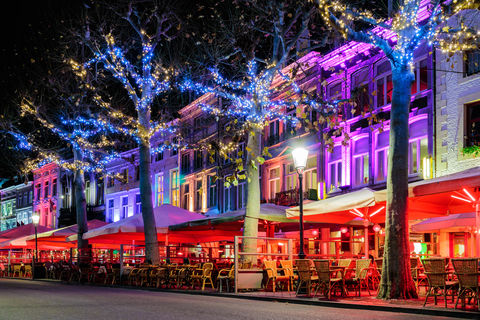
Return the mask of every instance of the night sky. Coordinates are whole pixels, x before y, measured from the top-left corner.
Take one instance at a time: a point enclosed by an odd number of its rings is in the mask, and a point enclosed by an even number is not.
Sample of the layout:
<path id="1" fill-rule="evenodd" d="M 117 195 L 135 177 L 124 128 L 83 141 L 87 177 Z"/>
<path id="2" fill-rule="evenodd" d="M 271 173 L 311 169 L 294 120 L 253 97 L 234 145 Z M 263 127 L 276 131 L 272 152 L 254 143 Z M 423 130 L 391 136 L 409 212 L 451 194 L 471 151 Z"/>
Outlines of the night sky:
<path id="1" fill-rule="evenodd" d="M 45 62 L 55 49 L 62 45 L 61 35 L 72 18 L 80 16 L 84 1 L 41 0 L 43 1 L 26 1 L 4 2 L 0 11 L 1 31 L 1 54 L 2 58 L 0 84 L 0 115 L 6 119 L 14 117 L 19 104 L 22 93 L 34 90 L 36 85 L 40 78 L 47 70 Z M 2 145 L 3 149 L 0 153 L 0 177 L 11 177 L 16 174 L 15 169 L 17 165 L 9 150 Z"/>

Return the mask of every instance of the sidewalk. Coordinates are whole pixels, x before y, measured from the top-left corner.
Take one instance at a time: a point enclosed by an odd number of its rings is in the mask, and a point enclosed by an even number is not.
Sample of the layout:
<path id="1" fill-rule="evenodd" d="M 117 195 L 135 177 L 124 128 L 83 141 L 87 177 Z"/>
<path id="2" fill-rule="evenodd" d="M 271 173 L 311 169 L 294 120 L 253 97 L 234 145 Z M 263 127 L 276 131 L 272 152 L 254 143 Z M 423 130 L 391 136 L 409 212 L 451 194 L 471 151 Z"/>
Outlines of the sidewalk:
<path id="1" fill-rule="evenodd" d="M 160 289 L 144 287 L 126 286 L 111 286 L 124 289 L 156 291 L 170 292 L 175 293 L 224 297 L 228 298 L 256 300 L 308 305 L 316 305 L 325 307 L 355 309 L 392 312 L 396 313 L 417 314 L 469 319 L 480 319 L 480 312 L 473 306 L 467 304 L 466 309 L 454 309 L 454 303 L 452 303 L 450 298 L 445 309 L 443 299 L 439 297 L 437 306 L 434 305 L 433 298 L 429 298 L 427 305 L 423 308 L 424 296 L 414 300 L 392 300 L 388 301 L 376 299 L 373 293 L 370 297 L 366 291 L 362 291 L 362 297 L 354 297 L 352 296 L 343 298 L 337 297 L 330 300 L 318 296 L 314 298 L 300 295 L 297 297 L 294 292 L 281 291 L 273 293 L 273 292 L 258 291 L 244 292 L 236 294 L 232 293 L 220 292 L 210 289 L 204 291 L 185 289 Z M 66 285 L 67 283 L 58 280 L 42 279 L 36 280 L 56 283 Z M 14 279 L 32 281 L 31 279 L 11 278 Z M 99 286 L 91 284 L 84 284 L 82 285 Z"/>

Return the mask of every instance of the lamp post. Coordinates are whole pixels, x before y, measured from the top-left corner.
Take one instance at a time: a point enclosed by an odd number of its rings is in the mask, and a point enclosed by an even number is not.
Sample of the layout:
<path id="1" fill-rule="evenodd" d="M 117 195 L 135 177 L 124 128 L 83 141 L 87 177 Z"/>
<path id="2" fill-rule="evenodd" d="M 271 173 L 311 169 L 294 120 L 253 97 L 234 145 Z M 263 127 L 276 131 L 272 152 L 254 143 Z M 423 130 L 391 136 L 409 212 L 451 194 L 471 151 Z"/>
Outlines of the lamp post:
<path id="1" fill-rule="evenodd" d="M 32 221 L 34 225 L 35 235 L 35 251 L 34 262 L 32 265 L 32 278 L 35 279 L 35 265 L 37 261 L 38 257 L 38 251 L 37 232 L 37 225 L 39 224 L 40 216 L 38 213 L 39 212 L 36 212 L 32 214 Z"/>
<path id="2" fill-rule="evenodd" d="M 306 166 L 308 155 L 308 150 L 304 148 L 297 148 L 292 151 L 293 161 L 294 159 L 294 165 L 297 171 L 299 178 L 299 215 L 300 221 L 299 219 L 300 235 L 300 250 L 298 255 L 300 259 L 305 259 L 304 246 L 304 237 L 303 214 L 303 172 Z"/>

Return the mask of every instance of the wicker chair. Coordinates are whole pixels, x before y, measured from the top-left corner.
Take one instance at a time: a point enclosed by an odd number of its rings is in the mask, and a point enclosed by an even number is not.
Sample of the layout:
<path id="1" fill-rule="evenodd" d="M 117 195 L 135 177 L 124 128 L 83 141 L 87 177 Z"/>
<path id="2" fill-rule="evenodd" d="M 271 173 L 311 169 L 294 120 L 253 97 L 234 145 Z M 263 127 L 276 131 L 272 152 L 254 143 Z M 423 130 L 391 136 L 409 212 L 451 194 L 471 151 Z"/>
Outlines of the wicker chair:
<path id="1" fill-rule="evenodd" d="M 25 265 L 25 270 L 23 276 L 26 278 L 31 278 L 32 276 L 32 266 L 30 265 Z"/>
<path id="2" fill-rule="evenodd" d="M 264 269 L 266 272 L 267 280 L 265 286 L 266 289 L 271 282 L 272 286 L 272 291 L 275 292 L 276 290 L 276 285 L 280 283 L 287 283 L 288 291 L 290 291 L 290 276 L 286 275 L 282 275 L 278 274 L 277 263 L 277 261 L 272 260 L 265 260 L 264 263 Z"/>
<path id="3" fill-rule="evenodd" d="M 446 259 L 442 258 L 435 259 L 424 259 L 423 264 L 427 278 L 429 287 L 425 299 L 423 306 L 425 306 L 429 297 L 433 295 L 435 305 L 437 305 L 437 296 L 444 296 L 445 308 L 447 307 L 447 300 L 448 290 L 452 291 L 451 292 L 452 298 L 452 303 L 454 299 L 454 293 L 458 285 L 458 281 L 447 281 L 447 272 L 445 271 Z"/>
<path id="4" fill-rule="evenodd" d="M 230 284 L 234 282 L 234 278 L 235 270 L 233 265 L 230 269 L 221 269 L 218 274 L 217 278 L 218 284 L 218 288 L 219 292 L 222 292 L 223 282 L 225 282 L 227 291 L 228 293 L 230 289 Z"/>
<path id="5" fill-rule="evenodd" d="M 303 288 L 307 288 L 306 289 L 307 294 L 309 297 L 312 290 L 312 287 L 318 284 L 318 276 L 314 275 L 311 267 L 311 260 L 307 259 L 298 259 L 294 261 L 297 267 L 298 275 L 299 276 L 296 294 L 297 296 L 303 284 Z"/>
<path id="6" fill-rule="evenodd" d="M 425 285 L 427 282 L 427 277 L 422 271 L 422 266 L 419 258 L 417 257 L 411 257 L 410 259 L 410 263 L 412 279 L 414 280 L 417 290 L 418 290 L 419 285 L 423 282 Z"/>
<path id="7" fill-rule="evenodd" d="M 194 289 L 197 282 L 202 284 L 201 289 L 202 287 L 202 292 L 205 288 L 205 284 L 210 284 L 213 289 L 215 288 L 213 283 L 212 276 L 213 267 L 213 263 L 204 263 L 202 268 L 196 270 L 197 272 L 195 272 L 191 275 L 192 285 L 192 289 Z M 197 273 L 199 271 L 201 273 Z"/>
<path id="8" fill-rule="evenodd" d="M 325 297 L 330 300 L 331 294 L 334 288 L 339 288 L 343 292 L 343 288 L 344 284 L 343 279 L 340 272 L 340 277 L 338 277 L 338 272 L 332 271 L 330 268 L 330 260 L 313 260 L 317 274 L 318 278 L 318 284 L 314 296 L 316 296 L 317 292 L 321 288 Z M 332 277 L 333 273 L 336 276 Z"/>
<path id="9" fill-rule="evenodd" d="M 452 263 L 457 277 L 459 282 L 459 290 L 455 306 L 457 309 L 457 305 L 460 298 L 462 299 L 462 307 L 464 306 L 464 302 L 465 298 L 472 299 L 472 298 L 477 300 L 477 308 L 480 308 L 479 289 L 478 278 L 479 274 L 478 269 L 478 259 L 472 258 L 467 259 L 452 259 Z"/>
<path id="10" fill-rule="evenodd" d="M 284 273 L 284 275 L 289 277 L 289 286 L 293 291 L 294 287 L 294 282 L 295 284 L 298 280 L 298 275 L 297 275 L 294 273 L 293 262 L 292 260 L 280 260 L 280 263 Z"/>
<path id="11" fill-rule="evenodd" d="M 368 284 L 368 273 L 370 269 L 370 265 L 371 261 L 370 259 L 357 259 L 355 262 L 355 273 L 354 277 L 347 280 L 347 284 L 352 284 L 359 297 L 361 296 L 361 291 L 362 287 L 366 288 L 369 295 L 371 295 L 370 290 Z"/>

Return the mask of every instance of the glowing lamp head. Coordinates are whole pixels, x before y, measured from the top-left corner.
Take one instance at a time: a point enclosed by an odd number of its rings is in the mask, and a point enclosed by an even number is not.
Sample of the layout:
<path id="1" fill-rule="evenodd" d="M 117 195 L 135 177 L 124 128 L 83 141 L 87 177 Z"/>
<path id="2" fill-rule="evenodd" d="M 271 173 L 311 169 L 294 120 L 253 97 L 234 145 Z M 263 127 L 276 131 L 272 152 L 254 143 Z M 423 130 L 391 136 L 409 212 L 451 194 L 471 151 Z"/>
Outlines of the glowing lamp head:
<path id="1" fill-rule="evenodd" d="M 305 168 L 306 166 L 308 155 L 308 150 L 300 147 L 295 149 L 292 152 L 292 156 L 294 161 L 294 165 L 297 170 L 301 170 Z"/>
<path id="2" fill-rule="evenodd" d="M 339 230 L 342 231 L 340 232 L 344 234 L 348 232 L 348 228 L 347 227 L 343 227 Z"/>
<path id="3" fill-rule="evenodd" d="M 381 226 L 377 224 L 376 223 L 373 227 L 373 229 L 375 232 L 379 232 L 381 230 Z"/>
<path id="4" fill-rule="evenodd" d="M 32 217 L 32 221 L 35 226 L 39 224 L 40 218 L 40 216 L 38 212 L 34 212 L 36 213 L 33 213 Z"/>

